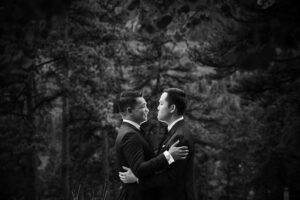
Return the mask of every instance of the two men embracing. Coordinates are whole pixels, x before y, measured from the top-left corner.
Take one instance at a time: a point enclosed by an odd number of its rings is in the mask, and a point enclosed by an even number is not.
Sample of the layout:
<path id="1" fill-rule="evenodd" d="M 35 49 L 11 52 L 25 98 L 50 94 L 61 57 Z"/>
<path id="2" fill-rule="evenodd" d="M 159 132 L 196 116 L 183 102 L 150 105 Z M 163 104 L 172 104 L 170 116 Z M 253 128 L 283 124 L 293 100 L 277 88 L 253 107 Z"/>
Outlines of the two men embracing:
<path id="1" fill-rule="evenodd" d="M 168 88 L 163 91 L 159 100 L 158 111 L 158 120 L 168 124 L 168 132 L 163 138 L 158 150 L 157 154 L 155 154 L 144 133 L 140 126 L 143 122 L 147 121 L 147 115 L 149 111 L 147 107 L 147 103 L 141 93 L 133 91 L 127 91 L 122 93 L 118 102 L 119 110 L 123 120 L 117 136 L 115 145 L 118 163 L 119 175 L 122 185 L 120 189 L 119 200 L 195 200 L 193 169 L 194 151 L 194 144 L 191 132 L 185 123 L 184 114 L 187 104 L 187 100 L 185 92 L 177 88 Z"/>

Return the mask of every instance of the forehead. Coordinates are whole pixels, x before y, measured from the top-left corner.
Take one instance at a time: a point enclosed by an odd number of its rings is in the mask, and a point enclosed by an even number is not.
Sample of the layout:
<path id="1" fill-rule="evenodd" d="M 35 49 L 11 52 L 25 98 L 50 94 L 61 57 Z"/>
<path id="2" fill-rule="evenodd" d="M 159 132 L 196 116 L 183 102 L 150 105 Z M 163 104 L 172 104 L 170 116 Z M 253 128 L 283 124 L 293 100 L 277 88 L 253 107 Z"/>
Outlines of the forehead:
<path id="1" fill-rule="evenodd" d="M 144 97 L 140 97 L 136 98 L 136 105 L 139 105 L 146 104 L 146 99 L 145 101 Z"/>
<path id="2" fill-rule="evenodd" d="M 167 100 L 166 99 L 168 95 L 169 94 L 165 92 L 163 93 L 162 94 L 159 101 L 163 102 Z"/>

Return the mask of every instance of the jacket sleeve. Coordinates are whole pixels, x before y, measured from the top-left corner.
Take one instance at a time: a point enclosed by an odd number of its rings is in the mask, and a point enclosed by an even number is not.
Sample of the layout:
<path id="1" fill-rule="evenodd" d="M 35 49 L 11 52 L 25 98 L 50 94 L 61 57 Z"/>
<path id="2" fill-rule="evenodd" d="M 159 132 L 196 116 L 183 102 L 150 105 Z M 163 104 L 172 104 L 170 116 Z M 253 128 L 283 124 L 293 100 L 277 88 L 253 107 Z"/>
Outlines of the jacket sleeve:
<path id="1" fill-rule="evenodd" d="M 143 146 L 138 135 L 135 133 L 127 133 L 122 140 L 122 147 L 124 154 L 129 166 L 125 167 L 129 167 L 132 171 L 139 179 L 143 178 L 152 174 L 156 171 L 162 170 L 164 168 L 168 166 L 168 164 L 167 160 L 163 154 L 161 154 L 147 161 L 145 161 L 144 152 Z"/>
<path id="2" fill-rule="evenodd" d="M 139 181 L 140 186 L 144 189 L 146 189 L 168 185 L 176 184 L 180 179 L 183 179 L 185 173 L 185 169 L 187 164 L 187 160 L 189 159 L 190 155 L 184 160 L 178 160 L 174 163 L 169 166 L 166 170 L 162 171 L 151 176 L 145 178 L 141 178 Z M 187 141 L 183 139 L 183 136 L 179 136 L 173 139 L 175 141 L 179 139 L 181 142 L 177 145 L 180 146 L 186 146 L 190 149 L 189 145 Z"/>

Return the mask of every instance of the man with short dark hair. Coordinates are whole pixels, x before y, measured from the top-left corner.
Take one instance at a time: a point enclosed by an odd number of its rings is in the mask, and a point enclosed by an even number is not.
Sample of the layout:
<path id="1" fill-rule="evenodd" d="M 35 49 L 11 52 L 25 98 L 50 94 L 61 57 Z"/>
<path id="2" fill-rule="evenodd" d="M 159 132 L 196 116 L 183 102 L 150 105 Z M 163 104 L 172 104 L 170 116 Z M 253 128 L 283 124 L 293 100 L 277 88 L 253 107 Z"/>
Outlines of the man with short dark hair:
<path id="1" fill-rule="evenodd" d="M 183 114 L 184 114 L 186 107 L 186 94 L 182 90 L 175 88 L 170 88 L 164 90 L 160 98 L 158 108 L 158 120 L 167 123 L 168 127 L 168 134 L 163 139 L 158 154 L 168 149 L 173 142 L 178 140 L 180 141 L 179 145 L 184 145 L 188 147 L 189 151 L 187 158 L 167 166 L 158 173 L 150 177 L 146 177 L 142 178 L 137 175 L 135 176 L 130 169 L 120 174 L 120 179 L 126 183 L 131 183 L 136 181 L 137 176 L 139 179 L 139 185 L 145 189 L 155 187 L 159 187 L 159 200 L 193 200 L 195 199 L 193 171 L 194 149 L 194 144 L 192 135 L 184 120 Z"/>
<path id="2" fill-rule="evenodd" d="M 143 130 L 141 130 L 140 125 L 147 120 L 148 109 L 147 104 L 141 93 L 132 91 L 128 91 L 122 93 L 118 102 L 119 110 L 121 114 L 123 121 L 118 133 L 115 144 L 119 171 L 123 171 L 129 168 L 140 178 L 151 176 L 157 171 L 161 170 L 174 162 L 178 162 L 178 160 L 185 159 L 188 153 L 187 147 L 176 147 L 177 142 L 176 141 L 171 145 L 155 157 L 154 152 L 150 145 L 147 141 L 144 136 Z M 151 190 L 142 191 L 138 183 L 132 183 L 130 184 L 123 184 L 118 199 L 121 200 L 139 200 L 154 199 L 156 193 Z"/>

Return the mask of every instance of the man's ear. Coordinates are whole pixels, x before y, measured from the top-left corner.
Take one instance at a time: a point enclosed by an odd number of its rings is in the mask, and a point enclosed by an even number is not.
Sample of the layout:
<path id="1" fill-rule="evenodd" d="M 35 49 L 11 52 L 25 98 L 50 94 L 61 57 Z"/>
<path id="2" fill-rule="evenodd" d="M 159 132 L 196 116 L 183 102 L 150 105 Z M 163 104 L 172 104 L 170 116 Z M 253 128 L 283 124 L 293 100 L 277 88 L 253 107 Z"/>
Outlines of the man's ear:
<path id="1" fill-rule="evenodd" d="M 171 113 L 175 112 L 176 108 L 176 105 L 174 104 L 172 104 L 170 110 Z"/>

